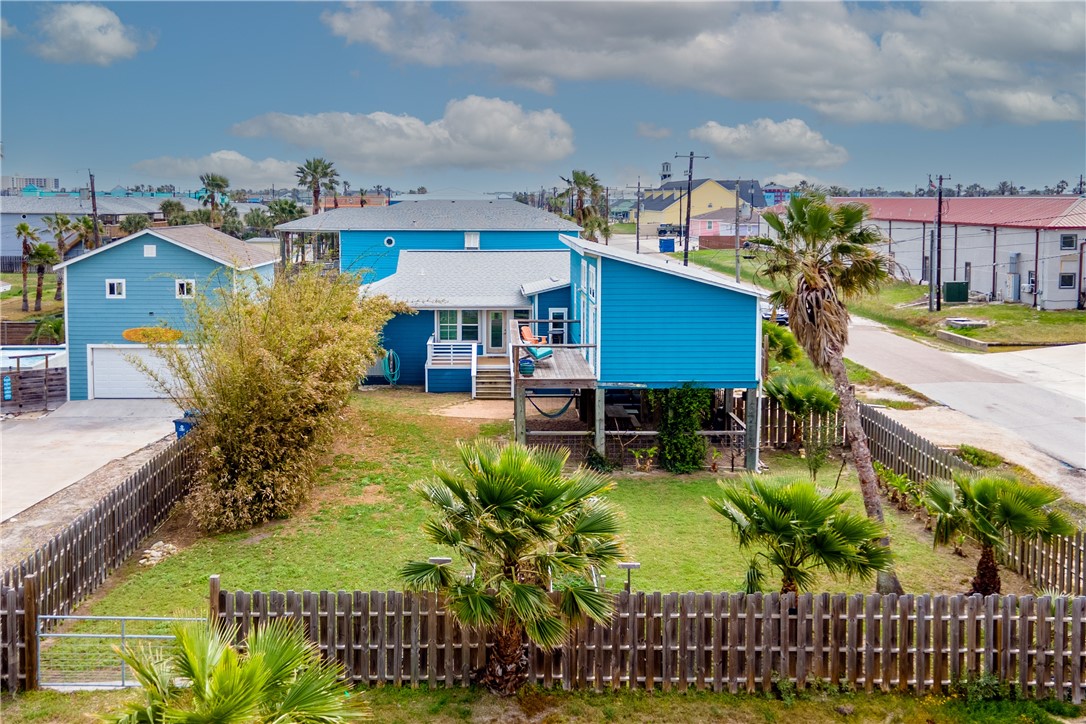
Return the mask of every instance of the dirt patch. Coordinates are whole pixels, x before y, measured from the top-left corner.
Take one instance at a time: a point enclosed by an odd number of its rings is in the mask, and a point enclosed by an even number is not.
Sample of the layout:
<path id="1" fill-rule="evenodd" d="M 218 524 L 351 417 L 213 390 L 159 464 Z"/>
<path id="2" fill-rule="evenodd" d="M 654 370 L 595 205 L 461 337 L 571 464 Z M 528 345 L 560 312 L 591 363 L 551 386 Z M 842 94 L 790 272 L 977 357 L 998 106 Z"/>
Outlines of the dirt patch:
<path id="1" fill-rule="evenodd" d="M 171 434 L 154 443 L 121 458 L 110 462 L 84 478 L 0 524 L 0 569 L 5 569 L 17 563 L 59 533 L 68 525 L 105 496 L 175 439 Z"/>

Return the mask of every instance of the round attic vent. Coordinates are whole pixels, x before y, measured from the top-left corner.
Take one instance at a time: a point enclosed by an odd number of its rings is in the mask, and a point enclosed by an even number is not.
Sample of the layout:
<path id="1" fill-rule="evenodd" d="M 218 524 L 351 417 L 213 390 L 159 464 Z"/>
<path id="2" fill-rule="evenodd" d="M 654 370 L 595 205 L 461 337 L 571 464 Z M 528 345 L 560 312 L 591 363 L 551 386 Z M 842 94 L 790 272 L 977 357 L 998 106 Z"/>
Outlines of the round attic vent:
<path id="1" fill-rule="evenodd" d="M 389 236 L 384 239 L 384 245 L 387 247 L 393 247 L 395 244 L 395 240 L 393 237 Z"/>

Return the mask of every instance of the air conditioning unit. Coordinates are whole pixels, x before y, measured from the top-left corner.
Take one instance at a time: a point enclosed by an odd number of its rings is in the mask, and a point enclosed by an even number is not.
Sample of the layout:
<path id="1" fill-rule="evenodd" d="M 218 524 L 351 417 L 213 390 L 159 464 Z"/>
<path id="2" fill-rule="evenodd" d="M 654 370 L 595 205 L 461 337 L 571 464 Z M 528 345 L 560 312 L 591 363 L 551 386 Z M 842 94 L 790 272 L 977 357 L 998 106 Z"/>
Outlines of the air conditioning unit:
<path id="1" fill-rule="evenodd" d="M 1021 292 L 1025 294 L 1034 294 L 1035 290 L 1035 284 L 1031 283 L 1023 283 L 1020 288 Z"/>

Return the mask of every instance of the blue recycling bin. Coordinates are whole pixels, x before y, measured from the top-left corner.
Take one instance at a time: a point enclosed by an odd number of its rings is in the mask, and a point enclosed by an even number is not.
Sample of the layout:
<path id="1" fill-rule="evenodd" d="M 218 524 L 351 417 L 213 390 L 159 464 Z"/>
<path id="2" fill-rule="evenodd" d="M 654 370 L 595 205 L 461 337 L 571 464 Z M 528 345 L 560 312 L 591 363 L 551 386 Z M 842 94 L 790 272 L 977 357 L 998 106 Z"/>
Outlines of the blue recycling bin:
<path id="1" fill-rule="evenodd" d="M 675 238 L 659 238 L 659 249 L 660 253 L 670 253 L 675 251 Z"/>
<path id="2" fill-rule="evenodd" d="M 185 436 L 192 429 L 195 424 L 195 420 L 191 418 L 185 417 L 178 419 L 174 419 L 173 422 L 175 426 L 176 437 L 179 440 Z"/>

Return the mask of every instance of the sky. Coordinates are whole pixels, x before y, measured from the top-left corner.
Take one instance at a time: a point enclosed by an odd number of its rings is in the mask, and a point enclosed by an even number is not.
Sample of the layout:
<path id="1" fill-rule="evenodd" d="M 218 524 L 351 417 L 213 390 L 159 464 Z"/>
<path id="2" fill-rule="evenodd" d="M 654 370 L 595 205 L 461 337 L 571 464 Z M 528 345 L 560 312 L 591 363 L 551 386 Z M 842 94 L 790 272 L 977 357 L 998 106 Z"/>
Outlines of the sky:
<path id="1" fill-rule="evenodd" d="M 1002 180 L 1039 190 L 1086 172 L 1086 3 L 907 3 L 443 2 L 439 3 L 191 2 L 40 3 L 5 0 L 0 7 L 0 133 L 3 174 L 58 177 L 67 188 L 83 184 L 90 168 L 100 186 L 170 183 L 196 189 L 201 172 L 223 173 L 234 187 L 294 186 L 296 165 L 317 155 L 331 160 L 352 188 L 523 190 L 557 187 L 572 168 L 589 170 L 611 187 L 658 183 L 661 162 L 672 162 L 680 179 L 691 151 L 697 155 L 694 176 L 908 190 L 926 186 L 929 174 L 950 176 L 949 184 L 994 186 Z"/>

